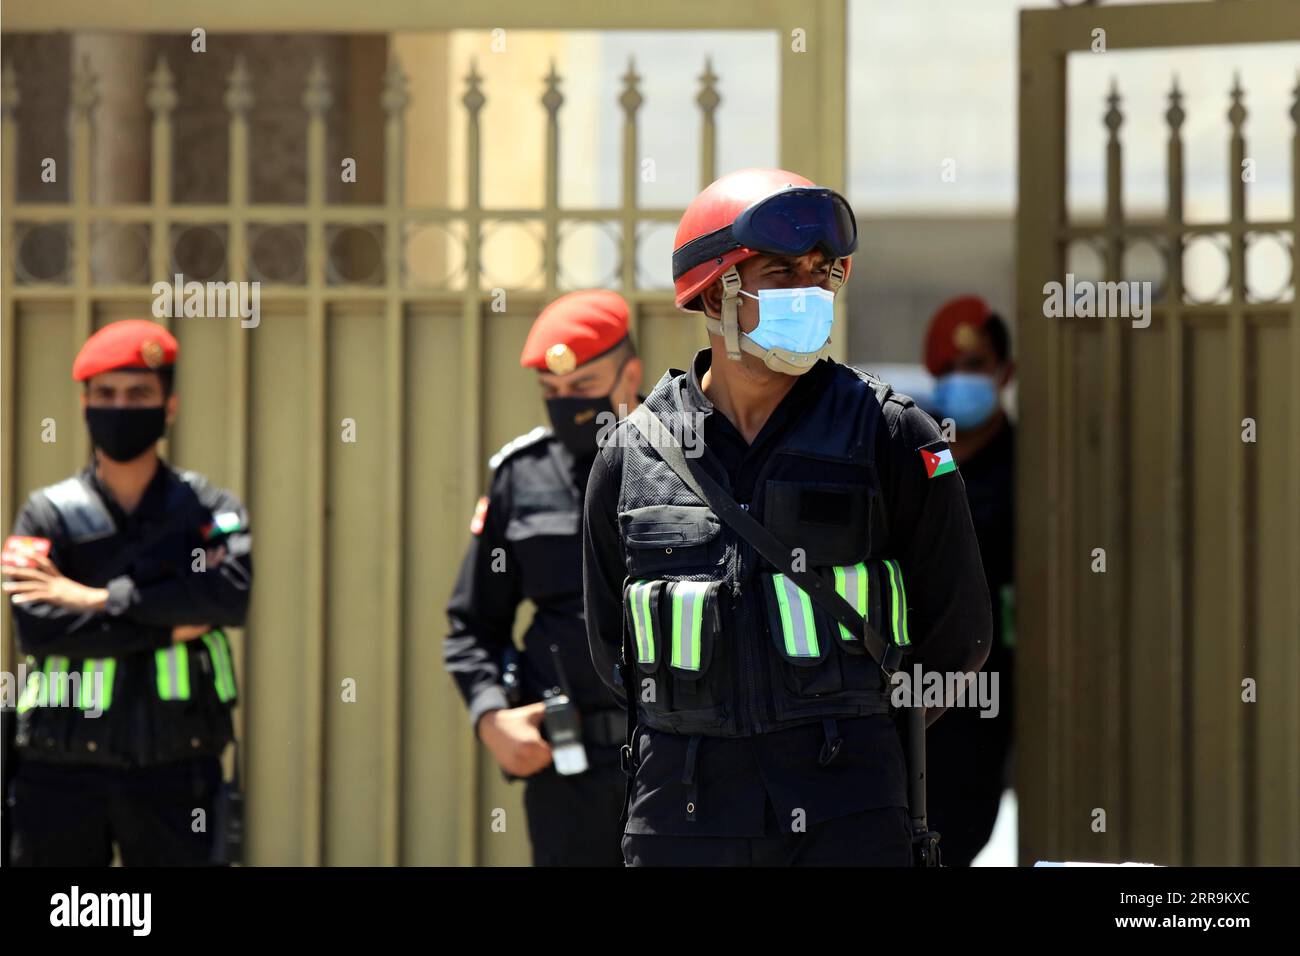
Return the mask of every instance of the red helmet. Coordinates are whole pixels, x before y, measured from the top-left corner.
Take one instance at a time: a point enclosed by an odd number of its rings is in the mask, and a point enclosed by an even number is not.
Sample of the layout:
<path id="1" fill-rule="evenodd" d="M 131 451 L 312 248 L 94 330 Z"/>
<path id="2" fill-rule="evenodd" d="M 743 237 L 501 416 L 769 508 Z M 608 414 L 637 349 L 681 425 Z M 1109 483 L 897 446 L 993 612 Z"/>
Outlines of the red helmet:
<path id="1" fill-rule="evenodd" d="M 775 168 L 748 168 L 729 173 L 716 180 L 695 197 L 685 211 L 675 236 L 674 249 L 675 256 L 689 243 L 732 225 L 744 211 L 761 200 L 791 187 L 817 187 L 812 181 L 795 173 Z M 675 304 L 686 311 L 703 311 L 697 299 L 700 293 L 714 283 L 734 265 L 761 253 L 748 247 L 735 247 L 690 267 L 675 277 Z M 846 278 L 850 265 L 850 261 L 846 256 L 843 261 Z"/>

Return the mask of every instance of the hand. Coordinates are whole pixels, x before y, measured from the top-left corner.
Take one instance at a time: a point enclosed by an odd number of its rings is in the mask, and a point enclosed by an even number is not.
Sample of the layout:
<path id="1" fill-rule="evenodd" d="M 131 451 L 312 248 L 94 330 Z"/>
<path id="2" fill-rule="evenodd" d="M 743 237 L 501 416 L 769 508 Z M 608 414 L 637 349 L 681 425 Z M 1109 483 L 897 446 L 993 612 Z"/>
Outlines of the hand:
<path id="1" fill-rule="evenodd" d="M 516 708 L 488 712 L 479 720 L 478 733 L 500 767 L 506 772 L 519 777 L 531 776 L 547 767 L 552 761 L 550 746 L 542 737 L 539 729 L 544 716 L 545 703 L 538 702 Z"/>
<path id="2" fill-rule="evenodd" d="M 88 587 L 65 577 L 46 555 L 35 555 L 28 558 L 29 566 L 3 565 L 2 570 L 6 580 L 3 584 L 3 591 L 11 595 L 12 604 L 42 602 L 76 611 L 98 611 L 104 609 L 108 596 L 108 589 Z"/>
<path id="3" fill-rule="evenodd" d="M 173 642 L 184 642 L 196 639 L 207 633 L 212 629 L 210 625 L 203 624 L 201 625 L 180 625 L 173 627 L 172 634 L 172 638 Z"/>

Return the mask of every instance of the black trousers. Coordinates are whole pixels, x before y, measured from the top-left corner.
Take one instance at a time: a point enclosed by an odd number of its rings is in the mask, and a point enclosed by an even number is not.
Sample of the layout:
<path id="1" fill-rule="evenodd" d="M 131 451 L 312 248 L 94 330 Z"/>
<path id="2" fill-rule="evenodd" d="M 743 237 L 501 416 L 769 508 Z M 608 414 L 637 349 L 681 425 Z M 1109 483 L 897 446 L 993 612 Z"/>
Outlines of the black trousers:
<path id="1" fill-rule="evenodd" d="M 996 718 L 981 718 L 977 708 L 951 708 L 927 732 L 927 817 L 930 828 L 939 832 L 941 857 L 944 866 L 968 866 L 988 841 L 994 827 L 1004 789 L 1009 785 L 1009 756 L 1012 743 L 1013 721 L 1008 695 L 1004 690 L 1001 710 Z"/>
<path id="2" fill-rule="evenodd" d="M 524 801 L 535 866 L 623 866 L 620 848 L 621 826 L 620 822 L 626 778 L 618 766 L 594 766 L 582 774 L 561 776 L 551 768 L 525 780 Z"/>
<path id="3" fill-rule="evenodd" d="M 760 838 L 714 837 L 705 836 L 693 837 L 630 834 L 623 836 L 622 845 L 626 866 L 882 866 L 903 867 L 912 866 L 911 836 L 907 810 L 901 806 L 868 810 L 812 825 L 803 833 L 780 832 L 769 805 L 768 835 Z"/>
<path id="4" fill-rule="evenodd" d="M 120 770 L 24 760 L 11 783 L 8 805 L 13 831 L 12 863 L 22 866 L 108 866 L 113 860 L 113 846 L 116 842 L 124 866 L 166 866 L 207 865 L 214 841 L 214 805 L 222 774 L 218 757 L 201 757 L 142 769 Z"/>

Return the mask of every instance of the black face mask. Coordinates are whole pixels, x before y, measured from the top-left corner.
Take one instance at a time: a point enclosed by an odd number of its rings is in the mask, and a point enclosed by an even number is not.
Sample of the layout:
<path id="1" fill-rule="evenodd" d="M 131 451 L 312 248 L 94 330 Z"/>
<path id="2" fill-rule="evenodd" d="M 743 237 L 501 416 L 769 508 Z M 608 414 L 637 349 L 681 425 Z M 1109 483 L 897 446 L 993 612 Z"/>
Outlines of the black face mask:
<path id="1" fill-rule="evenodd" d="M 85 408 L 85 417 L 93 444 L 109 458 L 118 462 L 128 462 L 140 456 L 162 437 L 166 423 L 164 406 L 142 408 L 90 407 Z"/>
<path id="2" fill-rule="evenodd" d="M 575 457 L 580 459 L 594 456 L 598 448 L 597 439 L 613 425 L 613 409 L 609 395 L 593 397 L 559 397 L 546 399 L 545 404 L 556 436 Z"/>

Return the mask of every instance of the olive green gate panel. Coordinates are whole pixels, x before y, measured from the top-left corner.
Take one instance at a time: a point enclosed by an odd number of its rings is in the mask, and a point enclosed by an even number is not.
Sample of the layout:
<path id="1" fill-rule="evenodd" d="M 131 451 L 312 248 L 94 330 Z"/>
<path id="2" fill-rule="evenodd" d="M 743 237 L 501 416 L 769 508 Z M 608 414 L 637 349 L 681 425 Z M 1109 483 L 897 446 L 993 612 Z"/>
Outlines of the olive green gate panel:
<path id="1" fill-rule="evenodd" d="M 1018 767 L 1021 859 L 1138 860 L 1171 865 L 1300 864 L 1300 473 L 1300 242 L 1300 87 L 1287 116 L 1251 113 L 1248 89 L 1223 89 L 1222 123 L 1229 213 L 1221 222 L 1185 220 L 1184 100 L 1173 77 L 1164 117 L 1126 115 L 1122 88 L 1098 89 L 1089 101 L 1066 103 L 1067 56 L 1087 56 L 1103 30 L 1107 51 L 1300 41 L 1300 16 L 1291 0 L 1213 1 L 1028 10 L 1021 14 L 1021 52 L 1017 319 L 1020 354 L 1017 535 Z M 1094 249 L 1107 283 L 1132 278 L 1125 252 L 1144 242 L 1158 249 L 1165 273 L 1146 328 L 1134 327 L 1129 317 L 1046 317 L 1049 283 L 1065 283 L 1073 251 Z M 1066 119 L 1078 109 L 1095 111 L 1106 125 L 1106 204 L 1101 221 L 1074 222 L 1066 212 Z M 1121 164 L 1127 123 L 1165 123 L 1168 202 L 1163 214 L 1142 219 L 1125 213 Z M 1251 124 L 1285 125 L 1290 136 L 1291 213 L 1279 222 L 1246 217 Z M 1252 292 L 1246 252 L 1252 242 L 1279 236 L 1293 265 L 1290 286 L 1276 297 Z M 1229 275 L 1225 288 L 1208 302 L 1191 297 L 1187 246 L 1206 236 L 1221 244 Z"/>
<path id="2" fill-rule="evenodd" d="M 197 237 L 214 248 L 216 279 L 260 282 L 261 316 L 255 329 L 232 318 L 163 317 L 180 339 L 180 418 L 165 455 L 234 489 L 251 508 L 256 542 L 256 582 L 250 622 L 233 640 L 242 695 L 238 721 L 248 805 L 248 859 L 255 865 L 525 864 L 528 857 L 519 786 L 509 786 L 468 730 L 463 706 L 441 662 L 445 604 L 468 537 L 468 519 L 488 480 L 487 459 L 502 443 L 545 420 L 535 384 L 517 362 L 531 319 L 563 288 L 557 266 L 564 225 L 600 222 L 615 234 L 620 263 L 613 284 L 633 303 L 632 325 L 650 384 L 707 342 L 702 325 L 674 311 L 670 290 L 646 287 L 634 264 L 646 226 L 672 227 L 682 209 L 647 207 L 638 195 L 638 64 L 607 97 L 620 105 L 620 201 L 608 208 L 565 208 L 557 195 L 558 140 L 564 130 L 562 62 L 527 88 L 496 87 L 474 67 L 464 73 L 401 62 L 400 49 L 446 54 L 456 31 L 730 30 L 767 32 L 779 38 L 779 162 L 834 187 L 844 184 L 845 6 L 843 0 L 776 0 L 585 5 L 559 0 L 497 0 L 465 5 L 389 0 L 270 4 L 257 0 L 170 3 L 13 0 L 2 7 L 5 42 L 71 33 L 66 115 L 38 111 L 42 80 L 6 57 L 3 91 L 0 311 L 0 522 L 8 528 L 25 493 L 73 472 L 90 455 L 69 367 L 83 339 L 106 321 L 150 314 L 154 284 L 176 274 L 179 244 Z M 483 203 L 485 167 L 481 117 L 522 103 L 546 113 L 547 137 L 511 148 L 548 183 L 543 202 L 506 210 Z M 259 136 L 277 132 L 257 104 L 274 96 L 293 105 L 277 122 L 303 133 L 286 147 L 302 158 L 292 202 L 260 199 Z M 499 223 L 523 224 L 541 244 L 542 280 L 526 288 L 493 288 L 484 243 Z M 66 192 L 40 202 L 19 189 L 23 137 L 50 122 L 66 128 L 66 153 L 56 156 Z M 700 130 L 699 184 L 716 176 L 716 118 L 742 90 L 713 75 L 684 115 Z M 179 57 L 196 26 L 206 30 L 210 130 L 195 134 Z M 175 180 L 217 150 L 217 200 L 179 201 Z M 269 277 L 257 258 L 269 236 L 298 248 L 293 267 Z M 144 181 L 144 201 L 106 201 L 99 186 L 120 174 Z M 36 276 L 21 267 L 34 243 L 67 250 L 60 267 Z M 357 157 L 362 188 L 338 202 L 339 156 Z M 136 274 L 102 276 L 101 264 L 118 265 L 137 247 L 143 256 Z M 440 178 L 451 165 L 464 170 L 461 201 Z M 106 148 L 114 136 L 138 148 L 130 162 Z M 236 56 L 270 38 L 277 56 Z M 13 660 L 12 625 L 5 614 L 0 648 Z M 135 98 L 134 127 L 120 126 L 125 96 Z M 433 263 L 448 274 L 428 282 L 413 267 Z M 46 419 L 57 424 L 57 442 L 41 441 Z M 424 187 L 417 202 L 407 198 L 413 177 Z M 174 55 L 141 55 L 165 44 Z"/>

